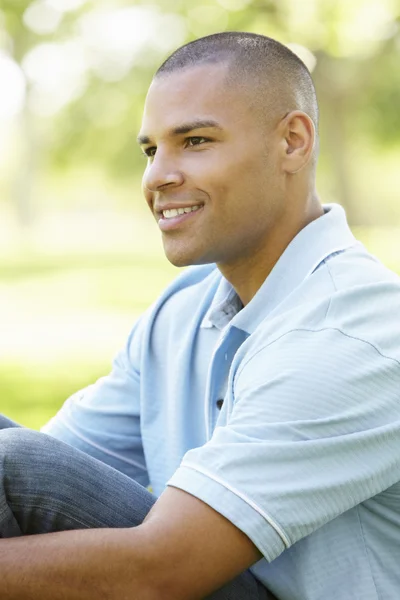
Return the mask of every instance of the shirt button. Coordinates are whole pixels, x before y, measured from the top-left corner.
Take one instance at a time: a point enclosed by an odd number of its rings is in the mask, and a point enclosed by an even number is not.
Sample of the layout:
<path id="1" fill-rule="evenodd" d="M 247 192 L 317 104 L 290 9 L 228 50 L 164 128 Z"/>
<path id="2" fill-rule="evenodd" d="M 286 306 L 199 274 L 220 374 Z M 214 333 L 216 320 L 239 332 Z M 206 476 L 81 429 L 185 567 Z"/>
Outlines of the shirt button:
<path id="1" fill-rule="evenodd" d="M 223 399 L 219 399 L 216 401 L 216 405 L 219 410 L 221 410 L 224 400 Z"/>

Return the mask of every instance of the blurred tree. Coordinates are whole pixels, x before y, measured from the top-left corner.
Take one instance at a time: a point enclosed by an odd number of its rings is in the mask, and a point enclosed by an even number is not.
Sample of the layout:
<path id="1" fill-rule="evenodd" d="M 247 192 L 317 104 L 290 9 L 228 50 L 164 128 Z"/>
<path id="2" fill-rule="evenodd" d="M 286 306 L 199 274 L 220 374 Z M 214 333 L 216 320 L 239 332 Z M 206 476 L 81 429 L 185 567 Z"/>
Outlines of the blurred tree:
<path id="1" fill-rule="evenodd" d="M 357 154 L 353 143 L 359 139 L 385 146 L 389 143 L 393 145 L 400 143 L 400 120 L 398 108 L 400 104 L 400 71 L 398 67 L 400 56 L 400 0 L 354 0 L 350 3 L 345 0 L 283 0 L 279 2 L 253 0 L 239 16 L 234 28 L 242 28 L 273 36 L 285 43 L 296 42 L 312 51 L 316 59 L 313 75 L 318 95 L 321 112 L 322 157 L 329 161 L 332 194 L 345 206 L 350 223 L 365 223 L 366 214 L 354 184 L 352 174 L 353 167 L 352 158 Z"/>
<path id="2" fill-rule="evenodd" d="M 367 140 L 376 145 L 398 145 L 400 141 L 399 105 L 400 99 L 399 34 L 400 0 L 298 0 L 204 0 L 201 4 L 168 0 L 133 2 L 121 0 L 115 2 L 74 0 L 2 0 L 3 27 L 12 41 L 8 49 L 27 75 L 27 103 L 21 119 L 26 147 L 24 170 L 18 172 L 17 198 L 22 214 L 29 211 L 26 201 L 35 169 L 32 157 L 37 157 L 39 149 L 47 168 L 61 171 L 83 165 L 94 165 L 119 182 L 137 177 L 142 168 L 135 142 L 145 93 L 154 70 L 165 56 L 177 46 L 198 36 L 226 29 L 254 31 L 275 37 L 285 43 L 296 42 L 300 46 L 300 55 L 316 59 L 314 77 L 321 105 L 322 164 L 330 164 L 326 170 L 332 193 L 346 208 L 351 222 L 360 223 L 365 219 L 352 176 L 352 161 L 355 139 Z"/>

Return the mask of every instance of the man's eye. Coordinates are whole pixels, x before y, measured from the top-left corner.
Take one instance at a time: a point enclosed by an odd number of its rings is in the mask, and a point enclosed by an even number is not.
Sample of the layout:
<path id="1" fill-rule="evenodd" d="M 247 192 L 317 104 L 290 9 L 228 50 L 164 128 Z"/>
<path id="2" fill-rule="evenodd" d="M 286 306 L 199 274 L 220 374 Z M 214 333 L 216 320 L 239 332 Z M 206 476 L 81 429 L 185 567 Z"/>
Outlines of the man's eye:
<path id="1" fill-rule="evenodd" d="M 208 141 L 209 141 L 207 138 L 199 136 L 193 136 L 188 138 L 187 137 L 186 144 L 187 142 L 187 146 L 194 146 L 199 145 Z"/>
<path id="2" fill-rule="evenodd" d="M 155 156 L 156 151 L 156 147 L 150 147 L 143 150 L 143 153 L 146 157 L 151 158 Z"/>

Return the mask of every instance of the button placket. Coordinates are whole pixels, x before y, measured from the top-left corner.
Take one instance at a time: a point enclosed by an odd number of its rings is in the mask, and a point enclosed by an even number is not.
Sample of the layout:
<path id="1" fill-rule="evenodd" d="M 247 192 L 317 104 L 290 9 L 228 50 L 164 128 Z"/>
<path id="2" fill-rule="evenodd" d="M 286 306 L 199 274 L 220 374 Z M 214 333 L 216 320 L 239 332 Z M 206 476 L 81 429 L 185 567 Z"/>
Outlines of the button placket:
<path id="1" fill-rule="evenodd" d="M 222 334 L 217 347 L 214 352 L 210 368 L 206 399 L 207 429 L 207 438 L 210 439 L 218 416 L 222 407 L 225 386 L 229 372 L 229 362 L 226 360 L 227 352 L 226 346 L 229 335 L 225 330 Z M 216 402 L 220 402 L 220 406 L 217 406 Z"/>

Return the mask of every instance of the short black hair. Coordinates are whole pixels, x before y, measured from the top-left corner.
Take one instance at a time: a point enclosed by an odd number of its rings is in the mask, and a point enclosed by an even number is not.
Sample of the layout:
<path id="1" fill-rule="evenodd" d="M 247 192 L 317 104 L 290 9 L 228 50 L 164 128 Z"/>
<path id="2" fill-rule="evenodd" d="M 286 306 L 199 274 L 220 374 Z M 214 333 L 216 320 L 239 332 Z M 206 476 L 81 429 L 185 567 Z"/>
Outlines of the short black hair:
<path id="1" fill-rule="evenodd" d="M 258 84 L 262 97 L 266 98 L 275 92 L 275 103 L 283 102 L 288 110 L 300 109 L 308 114 L 318 130 L 318 106 L 314 84 L 310 72 L 302 60 L 287 47 L 279 42 L 266 36 L 247 32 L 229 31 L 214 34 L 197 39 L 179 48 L 166 59 L 156 72 L 155 77 L 173 72 L 178 70 L 203 64 L 225 62 L 229 64 L 231 75 L 239 82 L 246 83 L 250 77 Z"/>

